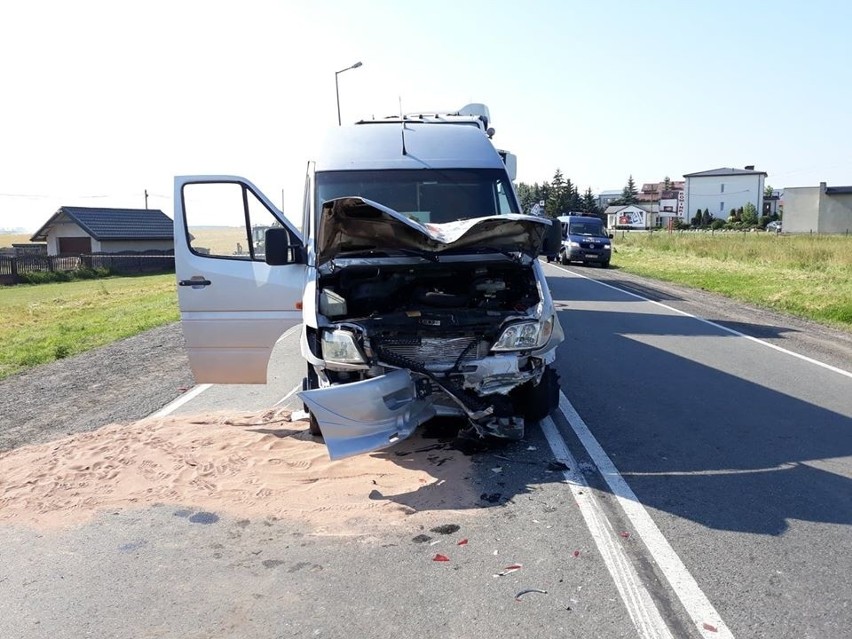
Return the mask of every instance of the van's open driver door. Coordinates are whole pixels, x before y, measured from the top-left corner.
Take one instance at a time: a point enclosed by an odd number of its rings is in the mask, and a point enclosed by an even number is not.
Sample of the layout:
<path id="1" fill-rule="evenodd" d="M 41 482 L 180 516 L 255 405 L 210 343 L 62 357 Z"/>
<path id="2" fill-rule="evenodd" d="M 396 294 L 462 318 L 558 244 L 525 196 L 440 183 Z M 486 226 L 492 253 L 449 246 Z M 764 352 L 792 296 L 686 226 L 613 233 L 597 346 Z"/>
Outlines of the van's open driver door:
<path id="1" fill-rule="evenodd" d="M 276 207 L 248 180 L 232 176 L 183 176 L 175 178 L 174 205 L 175 264 L 182 324 L 192 371 L 198 383 L 265 383 L 270 352 L 281 334 L 302 321 L 301 305 L 305 276 L 301 235 Z M 295 246 L 293 263 L 271 266 L 265 262 L 265 230 L 283 226 L 290 235 L 289 245 Z"/>

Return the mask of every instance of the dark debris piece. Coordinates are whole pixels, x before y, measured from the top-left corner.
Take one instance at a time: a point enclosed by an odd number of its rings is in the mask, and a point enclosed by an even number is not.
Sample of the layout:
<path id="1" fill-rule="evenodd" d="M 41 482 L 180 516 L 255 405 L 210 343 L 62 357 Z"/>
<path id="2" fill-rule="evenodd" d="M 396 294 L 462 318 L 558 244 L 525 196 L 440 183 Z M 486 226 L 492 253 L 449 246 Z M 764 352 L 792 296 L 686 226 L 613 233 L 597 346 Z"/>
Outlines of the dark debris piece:
<path id="1" fill-rule="evenodd" d="M 502 493 L 484 493 L 480 495 L 480 500 L 490 503 L 497 503 L 501 499 Z"/>
<path id="2" fill-rule="evenodd" d="M 432 537 L 429 536 L 424 534 L 419 534 L 411 540 L 415 543 L 426 543 L 432 540 Z"/>
<path id="3" fill-rule="evenodd" d="M 560 461 L 550 461 L 547 466 L 548 470 L 555 471 L 566 471 L 571 468 L 564 463 Z"/>
<path id="4" fill-rule="evenodd" d="M 446 535 L 452 534 L 460 530 L 460 526 L 455 524 L 447 524 L 439 526 L 430 529 L 430 533 L 431 532 L 439 534 Z"/>

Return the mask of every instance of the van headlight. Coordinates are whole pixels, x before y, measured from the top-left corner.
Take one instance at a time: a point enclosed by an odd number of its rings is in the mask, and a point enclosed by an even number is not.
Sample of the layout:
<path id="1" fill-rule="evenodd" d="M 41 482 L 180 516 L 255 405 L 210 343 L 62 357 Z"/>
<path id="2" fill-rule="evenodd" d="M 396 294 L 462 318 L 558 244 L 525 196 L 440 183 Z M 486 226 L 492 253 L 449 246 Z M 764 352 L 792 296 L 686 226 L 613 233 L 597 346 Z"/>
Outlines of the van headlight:
<path id="1" fill-rule="evenodd" d="M 565 243 L 570 247 L 574 248 L 578 248 L 580 247 L 580 243 L 575 241 L 569 241 Z"/>
<path id="2" fill-rule="evenodd" d="M 543 322 L 535 321 L 518 322 L 507 326 L 491 349 L 493 351 L 516 351 L 536 349 L 546 344 L 549 340 L 552 334 L 554 318 L 552 316 Z"/>
<path id="3" fill-rule="evenodd" d="M 323 358 L 328 361 L 333 362 L 349 364 L 361 364 L 367 362 L 358 347 L 355 340 L 355 336 L 349 331 L 337 329 L 338 330 L 322 330 L 321 343 Z"/>

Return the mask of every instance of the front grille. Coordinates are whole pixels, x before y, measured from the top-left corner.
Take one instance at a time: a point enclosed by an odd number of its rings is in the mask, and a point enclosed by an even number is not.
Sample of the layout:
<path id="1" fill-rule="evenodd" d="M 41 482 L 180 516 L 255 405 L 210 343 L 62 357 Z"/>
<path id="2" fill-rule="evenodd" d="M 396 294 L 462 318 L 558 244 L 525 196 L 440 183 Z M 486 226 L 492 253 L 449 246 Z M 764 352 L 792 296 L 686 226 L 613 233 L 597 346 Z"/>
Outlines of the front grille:
<path id="1" fill-rule="evenodd" d="M 490 346 L 488 342 L 474 337 L 444 338 L 415 337 L 400 337 L 382 338 L 381 343 L 381 349 L 428 366 L 440 365 L 449 367 L 456 363 L 460 355 L 468 349 L 462 361 L 468 361 L 484 357 L 488 354 Z"/>

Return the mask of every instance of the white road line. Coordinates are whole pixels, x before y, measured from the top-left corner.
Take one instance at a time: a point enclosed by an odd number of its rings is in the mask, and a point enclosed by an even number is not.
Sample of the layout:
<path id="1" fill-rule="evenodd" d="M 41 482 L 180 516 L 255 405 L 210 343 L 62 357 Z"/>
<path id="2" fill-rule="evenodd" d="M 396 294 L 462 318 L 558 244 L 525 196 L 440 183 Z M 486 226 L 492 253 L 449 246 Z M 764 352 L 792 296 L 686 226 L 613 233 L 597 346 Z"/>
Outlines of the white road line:
<path id="1" fill-rule="evenodd" d="M 553 266 L 559 270 L 564 271 L 606 287 L 656 305 L 684 316 L 692 318 L 721 330 L 746 339 L 789 355 L 839 374 L 852 378 L 852 372 L 825 363 L 746 334 L 740 332 L 699 316 L 686 312 L 662 303 L 642 296 L 619 287 L 611 285 L 566 268 L 544 262 L 549 266 Z"/>
<path id="2" fill-rule="evenodd" d="M 170 414 L 184 404 L 190 401 L 211 387 L 213 384 L 200 384 L 202 385 L 197 385 L 156 412 L 149 415 L 149 417 L 156 418 L 164 417 Z"/>
<path id="3" fill-rule="evenodd" d="M 274 407 L 277 407 L 283 404 L 288 400 L 298 391 L 302 389 L 302 385 L 303 384 L 299 383 L 285 396 L 280 400 L 274 404 Z"/>
<path id="4" fill-rule="evenodd" d="M 563 475 L 570 488 L 595 543 L 613 579 L 630 617 L 640 637 L 644 639 L 674 639 L 647 589 L 643 584 L 614 531 L 612 525 L 590 489 L 575 460 L 550 416 L 539 422 L 543 432 L 556 459 L 564 463 L 568 468 Z"/>
<path id="5" fill-rule="evenodd" d="M 201 384 L 194 387 L 159 410 L 149 415 L 150 418 L 158 418 L 167 416 L 184 404 L 190 401 L 213 386 L 213 384 Z M 283 333 L 275 343 L 279 343 L 297 331 L 301 329 L 301 324 L 297 324 Z M 289 398 L 295 390 L 293 390 L 289 395 L 280 401 L 282 402 Z M 279 405 L 276 402 L 275 406 Z"/>
<path id="6" fill-rule="evenodd" d="M 559 409 L 583 445 L 632 524 L 636 533 L 642 540 L 701 635 L 706 638 L 733 639 L 733 635 L 674 550 L 658 528 L 608 456 L 564 394 L 560 392 Z"/>

